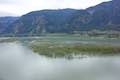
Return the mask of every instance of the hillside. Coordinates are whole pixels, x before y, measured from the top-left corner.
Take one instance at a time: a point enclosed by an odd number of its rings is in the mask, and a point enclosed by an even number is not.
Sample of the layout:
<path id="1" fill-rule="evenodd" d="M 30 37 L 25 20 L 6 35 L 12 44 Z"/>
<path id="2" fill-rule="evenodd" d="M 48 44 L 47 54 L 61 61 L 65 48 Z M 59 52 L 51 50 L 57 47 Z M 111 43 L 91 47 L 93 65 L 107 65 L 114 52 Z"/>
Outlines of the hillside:
<path id="1" fill-rule="evenodd" d="M 81 19 L 81 13 L 79 12 L 75 14 L 74 13 L 75 17 L 74 15 L 70 20 L 68 24 L 74 29 L 76 30 L 75 27 L 78 27 L 77 30 L 84 31 L 82 30 L 88 31 L 96 29 L 99 30 L 115 30 L 120 31 L 120 14 L 119 16 L 120 12 L 120 7 L 119 5 L 120 1 L 118 0 L 112 0 L 114 1 L 106 2 L 102 3 L 93 7 L 91 7 L 85 10 L 86 11 L 88 12 L 87 15 L 83 15 Z M 84 21 L 84 19 L 88 21 L 85 21 L 84 23 L 80 23 L 82 19 Z"/>
<path id="2" fill-rule="evenodd" d="M 32 34 L 38 34 L 42 32 L 64 32 L 64 31 L 63 27 L 65 27 L 60 25 L 62 25 L 67 21 L 70 16 L 72 16 L 72 14 L 77 10 L 71 9 L 64 9 L 62 10 L 49 10 L 35 11 L 22 16 L 19 20 L 15 21 L 14 23 L 10 25 L 9 29 L 6 31 L 11 31 L 15 33 L 16 34 L 21 34 L 25 33 L 23 34 L 29 34 L 27 33 Z"/>
<path id="3" fill-rule="evenodd" d="M 114 1 L 104 2 L 102 3 L 92 7 L 88 8 L 84 10 L 67 9 L 53 10 L 46 10 L 34 11 L 24 15 L 17 20 L 11 24 L 9 26 L 4 32 L 6 33 L 19 34 L 33 34 L 50 33 L 71 33 L 75 31 L 84 31 L 99 30 L 105 31 L 114 30 L 120 31 L 120 4 L 119 6 L 120 1 L 118 0 L 112 0 Z"/>
<path id="4" fill-rule="evenodd" d="M 4 33 L 4 32 L 8 27 L 8 26 L 18 19 L 20 17 L 0 17 L 0 33 Z"/>

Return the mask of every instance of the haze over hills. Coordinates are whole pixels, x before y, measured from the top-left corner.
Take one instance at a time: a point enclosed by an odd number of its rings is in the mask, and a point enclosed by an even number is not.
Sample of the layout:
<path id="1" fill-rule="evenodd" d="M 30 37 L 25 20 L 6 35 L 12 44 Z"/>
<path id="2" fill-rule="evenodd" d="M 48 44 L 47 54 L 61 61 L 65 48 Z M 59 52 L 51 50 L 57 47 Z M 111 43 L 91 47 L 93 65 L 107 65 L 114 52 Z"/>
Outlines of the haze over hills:
<path id="1" fill-rule="evenodd" d="M 0 17 L 5 17 L 6 15 L 9 16 L 17 16 L 17 14 L 8 12 L 2 11 L 0 11 Z"/>
<path id="2" fill-rule="evenodd" d="M 118 0 L 112 0 L 114 1 L 104 2 L 98 5 L 88 8 L 84 10 L 68 9 L 50 10 L 46 10 L 34 11 L 29 13 L 22 16 L 18 19 L 18 18 L 11 19 L 12 22 L 5 27 L 4 26 L 4 24 L 7 25 L 5 24 L 7 23 L 1 23 L 2 20 L 0 20 L 0 26 L 1 24 L 3 27 L 1 27 L 5 29 L 1 30 L 0 29 L 0 33 L 4 33 L 21 34 L 40 34 L 44 32 L 49 33 L 59 33 L 57 32 L 66 33 L 70 33 L 76 31 L 90 31 L 95 29 L 98 30 L 106 31 L 111 30 L 115 30 L 120 31 L 120 4 L 119 6 L 120 1 Z"/>
<path id="3" fill-rule="evenodd" d="M 5 32 L 4 32 L 9 26 L 11 24 L 19 18 L 20 17 L 11 17 L 7 16 L 9 17 L 0 17 L 0 33 L 2 34 L 3 33 L 7 33 Z"/>

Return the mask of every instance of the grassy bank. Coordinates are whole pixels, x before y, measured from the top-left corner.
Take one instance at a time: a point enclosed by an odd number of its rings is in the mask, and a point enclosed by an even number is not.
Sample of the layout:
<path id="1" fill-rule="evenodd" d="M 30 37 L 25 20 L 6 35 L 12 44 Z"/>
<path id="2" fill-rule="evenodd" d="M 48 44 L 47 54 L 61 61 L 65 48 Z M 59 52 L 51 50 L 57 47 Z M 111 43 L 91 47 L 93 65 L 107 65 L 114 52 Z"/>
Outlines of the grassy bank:
<path id="1" fill-rule="evenodd" d="M 7 37 L 9 38 L 4 37 L 0 39 L 0 42 L 15 42 L 17 41 L 24 44 L 24 46 L 28 46 L 35 52 L 39 53 L 41 55 L 50 56 L 50 57 L 54 56 L 57 57 L 70 56 L 74 54 L 75 55 L 80 55 L 78 54 L 83 55 L 115 55 L 120 53 L 120 38 L 109 38 L 105 36 L 93 37 L 91 37 L 87 35 L 71 34 L 72 35 L 68 34 L 48 34 L 48 35 L 36 37 Z"/>
<path id="2" fill-rule="evenodd" d="M 78 54 L 85 55 L 115 55 L 120 53 L 120 46 L 111 45 L 99 44 L 77 44 L 79 43 L 75 44 L 66 44 L 62 43 L 64 44 L 60 43 L 61 44 L 57 43 L 52 43 L 47 42 L 43 43 L 31 44 L 30 47 L 33 51 L 38 53 L 42 55 L 50 56 L 50 57 L 54 56 L 57 57 L 57 56 L 59 57 L 69 55 L 74 55 L 72 54 L 76 55 L 80 55 Z"/>
<path id="3" fill-rule="evenodd" d="M 63 36 L 59 35 L 60 36 L 56 35 L 48 35 L 50 36 L 41 37 L 37 38 L 37 40 L 34 39 L 29 45 L 30 48 L 35 52 L 39 53 L 41 55 L 52 56 L 59 57 L 68 55 L 70 56 L 74 54 L 75 55 L 80 55 L 78 54 L 85 55 L 115 55 L 120 53 L 120 40 L 118 39 L 109 38 L 103 37 L 91 37 L 87 36 L 73 35 L 61 35 Z"/>

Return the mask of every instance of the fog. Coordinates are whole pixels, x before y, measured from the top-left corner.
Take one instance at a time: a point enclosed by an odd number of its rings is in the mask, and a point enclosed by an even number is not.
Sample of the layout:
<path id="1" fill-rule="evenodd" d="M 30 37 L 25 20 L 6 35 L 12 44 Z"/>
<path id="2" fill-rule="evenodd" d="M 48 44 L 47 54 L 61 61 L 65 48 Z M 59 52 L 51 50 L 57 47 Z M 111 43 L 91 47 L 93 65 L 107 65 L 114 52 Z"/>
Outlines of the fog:
<path id="1" fill-rule="evenodd" d="M 30 49 L 26 47 L 21 44 L 15 43 L 1 43 L 0 46 L 0 80 L 120 80 L 120 57 L 115 56 L 113 57 L 92 57 L 80 59 L 75 59 L 69 60 L 61 58 L 54 59 L 41 56 L 36 53 L 33 53 Z"/>

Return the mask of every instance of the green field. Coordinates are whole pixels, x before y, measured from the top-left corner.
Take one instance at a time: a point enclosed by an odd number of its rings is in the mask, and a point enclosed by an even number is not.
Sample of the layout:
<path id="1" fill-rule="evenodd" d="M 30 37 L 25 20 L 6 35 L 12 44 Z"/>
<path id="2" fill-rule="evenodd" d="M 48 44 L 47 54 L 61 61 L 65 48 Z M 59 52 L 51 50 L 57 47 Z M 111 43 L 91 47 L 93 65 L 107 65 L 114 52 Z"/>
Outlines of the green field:
<path id="1" fill-rule="evenodd" d="M 109 38 L 104 35 L 105 36 L 92 36 L 92 37 L 87 35 L 71 34 L 72 35 L 68 34 L 47 34 L 47 35 L 32 37 L 4 37 L 0 38 L 0 41 L 1 43 L 6 42 L 19 42 L 23 44 L 23 45 L 28 47 L 35 52 L 41 54 L 39 55 L 43 55 L 53 57 L 61 57 L 65 56 L 82 55 L 116 55 L 120 54 L 120 38 Z"/>
<path id="2" fill-rule="evenodd" d="M 52 57 L 61 57 L 65 56 L 82 55 L 118 55 L 120 52 L 120 42 L 119 38 L 107 38 L 103 36 L 101 37 L 91 37 L 87 36 L 73 35 L 46 35 L 48 36 L 36 37 L 35 39 L 31 39 L 30 37 L 29 42 L 28 44 L 31 49 L 35 52 L 41 54 L 39 55 L 44 55 Z M 24 38 L 24 42 L 25 40 L 27 38 Z"/>

